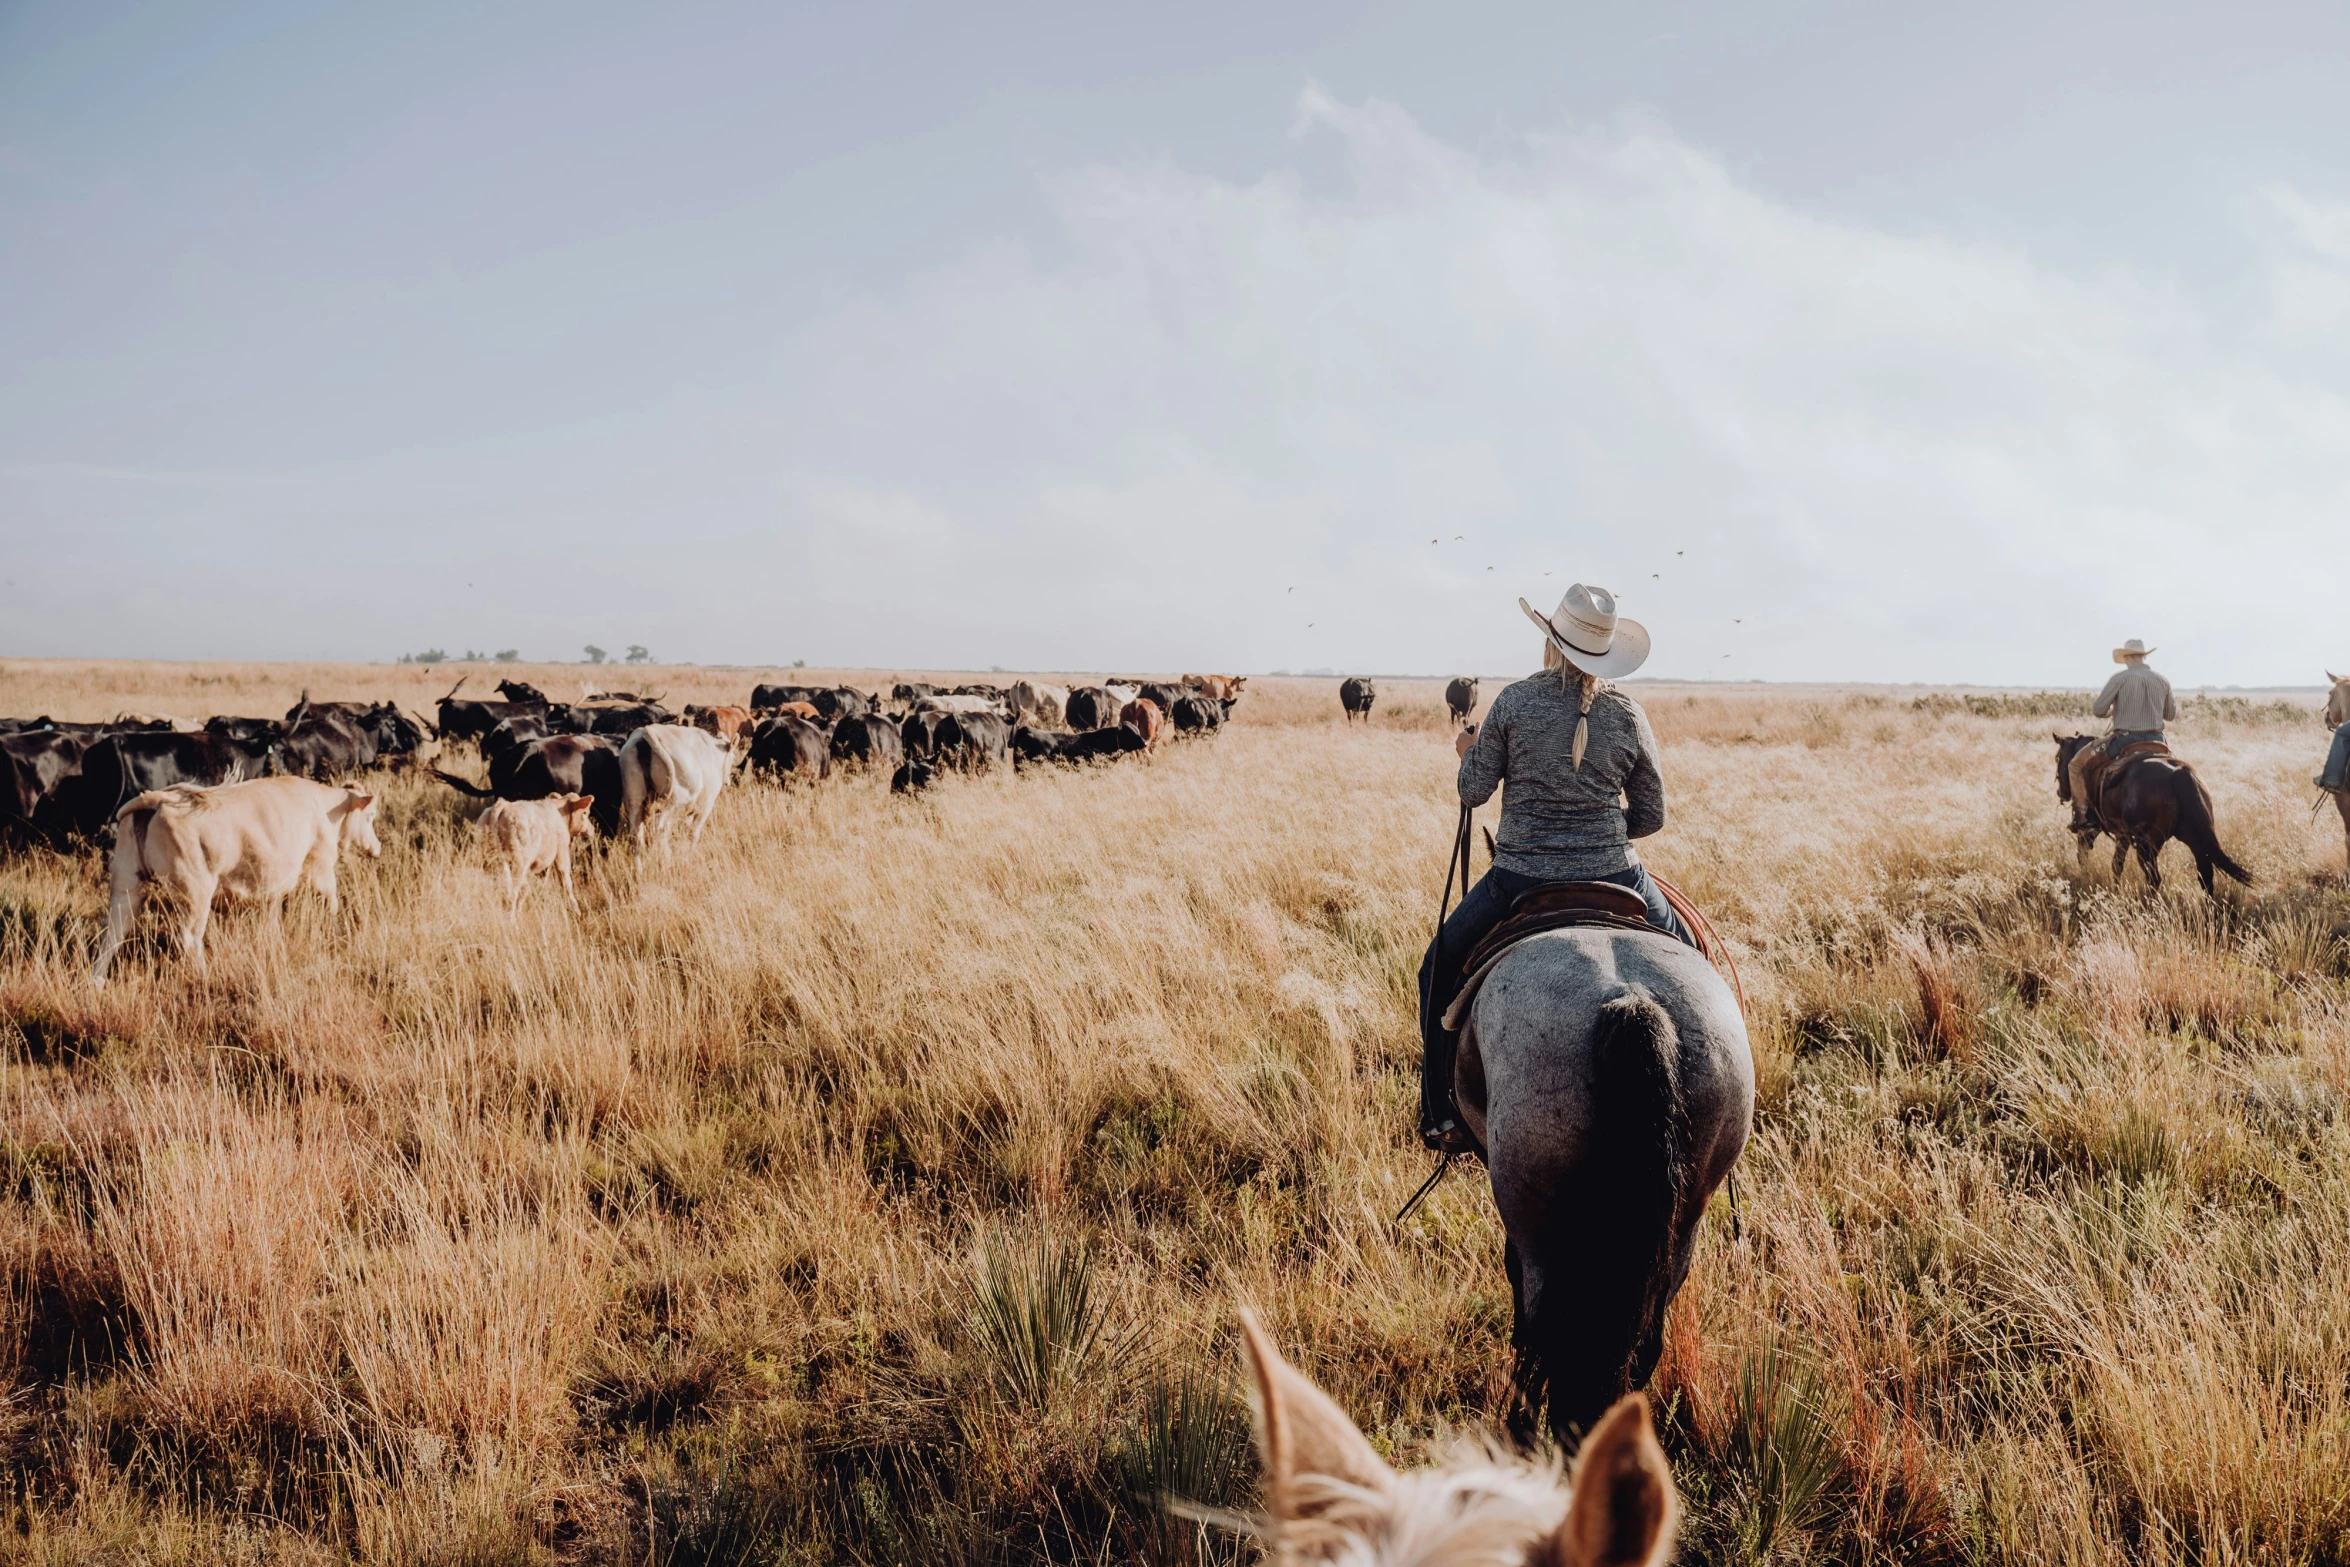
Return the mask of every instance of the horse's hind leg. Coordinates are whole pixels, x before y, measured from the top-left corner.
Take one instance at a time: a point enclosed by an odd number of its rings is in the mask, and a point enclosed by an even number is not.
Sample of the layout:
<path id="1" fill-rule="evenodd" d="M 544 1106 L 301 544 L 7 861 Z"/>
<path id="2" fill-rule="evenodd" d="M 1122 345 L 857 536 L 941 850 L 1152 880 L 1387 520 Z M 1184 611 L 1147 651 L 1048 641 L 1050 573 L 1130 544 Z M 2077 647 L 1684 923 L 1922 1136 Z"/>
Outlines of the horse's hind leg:
<path id="1" fill-rule="evenodd" d="M 2161 886 L 2161 880 L 2158 866 L 2159 846 L 2141 842 L 2137 847 L 2138 859 L 2150 893 L 2159 893 Z M 2205 890 L 2210 891 L 2209 869 L 2204 868 Z"/>
<path id="2" fill-rule="evenodd" d="M 1531 1447 L 1542 1436 L 1547 1402 L 1547 1374 L 1531 1342 L 1519 1251 L 1514 1241 L 1505 1240 L 1504 1265 L 1512 1295 L 1513 1313 L 1511 1335 L 1512 1358 L 1511 1391 L 1505 1424 L 1514 1442 Z"/>

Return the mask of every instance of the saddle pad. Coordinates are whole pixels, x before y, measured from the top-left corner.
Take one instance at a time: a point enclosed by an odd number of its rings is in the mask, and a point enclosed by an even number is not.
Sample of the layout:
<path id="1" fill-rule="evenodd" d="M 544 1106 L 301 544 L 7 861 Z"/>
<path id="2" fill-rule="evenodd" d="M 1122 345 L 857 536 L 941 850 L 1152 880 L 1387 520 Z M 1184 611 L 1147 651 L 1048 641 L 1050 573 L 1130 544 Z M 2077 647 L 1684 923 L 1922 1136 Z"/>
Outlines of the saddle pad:
<path id="1" fill-rule="evenodd" d="M 1441 1019 L 1446 1030 L 1458 1030 L 1491 967 L 1517 945 L 1535 935 L 1558 929 L 1581 926 L 1603 926 L 1660 933 L 1647 918 L 1646 903 L 1637 893 L 1611 883 L 1581 882 L 1544 886 L 1516 901 L 1509 916 L 1473 948 L 1466 965 L 1467 977 Z"/>
<path id="2" fill-rule="evenodd" d="M 2109 766 L 2146 756 L 2165 755 L 2171 754 L 2166 741 L 2152 740 L 2133 743 L 2109 758 Z"/>

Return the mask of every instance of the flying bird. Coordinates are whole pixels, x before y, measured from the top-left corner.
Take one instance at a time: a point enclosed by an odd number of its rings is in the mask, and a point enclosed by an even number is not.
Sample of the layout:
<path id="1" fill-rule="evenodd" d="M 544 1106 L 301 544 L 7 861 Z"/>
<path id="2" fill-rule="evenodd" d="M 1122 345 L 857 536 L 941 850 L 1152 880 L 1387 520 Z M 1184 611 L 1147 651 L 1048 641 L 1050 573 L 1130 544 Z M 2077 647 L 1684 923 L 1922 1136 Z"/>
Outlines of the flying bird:
<path id="1" fill-rule="evenodd" d="M 1432 537 L 1431 542 L 1432 545 L 1438 544 L 1440 540 Z"/>
<path id="2" fill-rule="evenodd" d="M 1661 573 L 1652 573 L 1652 579 L 1661 579 Z"/>
<path id="3" fill-rule="evenodd" d="M 1455 535 L 1456 541 L 1461 541 L 1465 539 L 1465 535 Z"/>
<path id="4" fill-rule="evenodd" d="M 1685 556 L 1685 551 L 1681 550 L 1676 550 L 1676 556 Z"/>
<path id="5" fill-rule="evenodd" d="M 1730 616 L 1730 624 L 1734 626 L 1742 626 L 1747 623 L 1739 618 L 1735 615 Z"/>

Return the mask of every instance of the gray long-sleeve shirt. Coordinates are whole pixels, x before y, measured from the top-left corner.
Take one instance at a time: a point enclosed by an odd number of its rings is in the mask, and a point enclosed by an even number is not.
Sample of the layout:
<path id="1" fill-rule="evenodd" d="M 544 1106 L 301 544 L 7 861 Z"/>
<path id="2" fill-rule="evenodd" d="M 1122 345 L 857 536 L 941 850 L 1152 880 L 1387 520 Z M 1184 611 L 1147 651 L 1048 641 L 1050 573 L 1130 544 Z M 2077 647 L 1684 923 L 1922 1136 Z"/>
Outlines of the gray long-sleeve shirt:
<path id="1" fill-rule="evenodd" d="M 2115 731 L 2161 733 L 2167 720 L 2177 718 L 2177 706 L 2169 681 L 2143 663 L 2124 666 L 2111 677 L 2093 703 L 2092 716 L 2110 717 Z"/>
<path id="2" fill-rule="evenodd" d="M 1494 864 L 1506 870 L 1548 881 L 1582 880 L 1622 871 L 1639 862 L 1629 840 L 1654 835 L 1665 823 L 1665 800 L 1654 735 L 1640 706 L 1615 686 L 1604 686 L 1591 707 L 1585 757 L 1580 772 L 1573 766 L 1572 747 L 1580 700 L 1557 672 L 1546 671 L 1513 683 L 1499 694 L 1458 770 L 1458 794 L 1465 805 L 1483 804 L 1506 779 Z"/>

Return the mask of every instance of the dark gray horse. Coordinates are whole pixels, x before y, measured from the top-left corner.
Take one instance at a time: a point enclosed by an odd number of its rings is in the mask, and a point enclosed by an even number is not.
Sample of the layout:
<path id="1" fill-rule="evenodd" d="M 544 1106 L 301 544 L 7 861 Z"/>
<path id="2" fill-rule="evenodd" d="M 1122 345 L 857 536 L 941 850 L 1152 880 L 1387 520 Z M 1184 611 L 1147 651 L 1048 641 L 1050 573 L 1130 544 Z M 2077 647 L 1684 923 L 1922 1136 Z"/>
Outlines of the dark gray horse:
<path id="1" fill-rule="evenodd" d="M 1486 1152 L 1492 1190 L 1508 1239 L 1505 1257 L 1515 1294 L 1516 1403 L 1510 1425 L 1523 1438 L 1542 1423 L 1567 1444 L 1627 1391 L 1644 1385 L 1659 1359 L 1666 1309 L 1687 1275 L 1704 1207 L 1740 1155 L 1752 1127 L 1753 1064 L 1737 999 L 1706 959 L 1679 940 L 1643 931 L 1583 926 L 1534 936 L 1492 964 L 1468 1008 L 1456 1070 L 1457 1099 Z"/>

